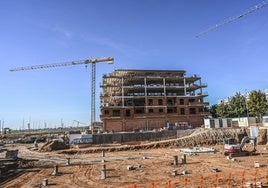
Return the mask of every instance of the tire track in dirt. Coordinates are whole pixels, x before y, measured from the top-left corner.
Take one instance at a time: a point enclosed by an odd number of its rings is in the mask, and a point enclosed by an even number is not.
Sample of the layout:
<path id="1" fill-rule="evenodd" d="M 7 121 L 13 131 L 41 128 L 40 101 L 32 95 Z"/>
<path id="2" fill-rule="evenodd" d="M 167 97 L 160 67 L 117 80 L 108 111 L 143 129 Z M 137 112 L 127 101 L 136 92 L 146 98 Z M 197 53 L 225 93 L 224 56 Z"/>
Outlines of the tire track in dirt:
<path id="1" fill-rule="evenodd" d="M 82 164 L 84 165 L 79 165 L 78 168 L 75 173 L 70 176 L 72 179 L 73 184 L 80 187 L 85 187 L 85 185 L 90 185 L 97 183 L 94 180 L 92 175 L 94 170 L 95 169 L 94 164 Z"/>
<path id="2" fill-rule="evenodd" d="M 72 181 L 74 185 L 76 185 L 80 187 L 84 187 L 84 185 L 83 180 L 81 183 L 81 178 L 80 180 L 79 176 L 80 178 L 83 173 L 83 166 L 81 165 L 79 165 L 77 171 L 76 169 L 76 173 L 73 173 L 71 176 L 73 181 Z"/>

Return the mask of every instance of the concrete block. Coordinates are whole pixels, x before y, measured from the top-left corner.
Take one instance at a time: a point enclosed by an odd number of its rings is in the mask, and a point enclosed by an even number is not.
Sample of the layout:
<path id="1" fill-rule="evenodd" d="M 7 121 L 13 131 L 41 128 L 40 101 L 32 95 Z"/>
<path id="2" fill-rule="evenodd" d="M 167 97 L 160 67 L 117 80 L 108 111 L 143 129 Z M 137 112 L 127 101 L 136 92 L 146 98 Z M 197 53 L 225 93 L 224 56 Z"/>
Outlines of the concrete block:
<path id="1" fill-rule="evenodd" d="M 177 170 L 173 170 L 172 172 L 172 176 L 177 176 L 178 175 Z"/>
<path id="2" fill-rule="evenodd" d="M 259 162 L 258 161 L 254 161 L 254 166 L 255 168 L 259 168 L 260 166 Z"/>
<path id="3" fill-rule="evenodd" d="M 182 170 L 182 175 L 184 175 L 188 174 L 188 171 L 184 170 L 183 172 Z"/>
<path id="4" fill-rule="evenodd" d="M 133 166 L 129 165 L 128 167 L 127 165 L 127 170 L 132 171 L 130 170 L 134 170 L 137 169 Z"/>

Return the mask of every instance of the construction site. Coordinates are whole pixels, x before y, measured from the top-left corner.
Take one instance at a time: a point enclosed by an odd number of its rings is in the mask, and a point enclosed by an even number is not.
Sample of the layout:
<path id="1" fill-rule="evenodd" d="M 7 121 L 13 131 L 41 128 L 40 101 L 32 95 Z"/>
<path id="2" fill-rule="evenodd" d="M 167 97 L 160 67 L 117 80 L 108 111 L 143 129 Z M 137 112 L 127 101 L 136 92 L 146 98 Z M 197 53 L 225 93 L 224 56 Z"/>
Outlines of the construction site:
<path id="1" fill-rule="evenodd" d="M 232 129 L 212 129 L 196 128 L 198 129 L 187 130 L 173 138 L 156 141 L 131 142 L 107 144 L 93 145 L 89 147 L 79 148 L 73 146 L 69 146 L 57 140 L 51 140 L 47 142 L 42 142 L 36 141 L 33 143 L 23 144 L 7 142 L 7 139 L 3 139 L 6 143 L 2 146 L 1 155 L 1 174 L 0 183 L 1 187 L 73 187 L 120 187 L 124 188 L 191 187 L 264 187 L 268 186 L 268 177 L 267 164 L 268 160 L 267 143 L 267 129 L 260 129 L 255 145 L 251 142 L 243 142 L 243 138 L 250 136 L 249 129 L 244 128 Z M 224 145 L 226 138 L 232 138 L 237 140 L 237 144 L 227 146 L 240 147 L 239 150 L 230 151 L 226 156 L 226 149 L 231 148 Z"/>
<path id="2" fill-rule="evenodd" d="M 78 188 L 89 187 L 112 188 L 238 188 L 257 188 L 268 187 L 268 139 L 267 124 L 249 122 L 250 117 L 226 118 L 210 118 L 209 103 L 205 99 L 209 94 L 205 91 L 207 84 L 202 82 L 201 78 L 198 74 L 187 75 L 185 70 L 169 69 L 117 69 L 102 76 L 100 99 L 100 123 L 96 119 L 96 64 L 102 62 L 113 64 L 114 57 L 104 57 L 59 63 L 38 65 L 14 68 L 9 71 L 20 71 L 51 68 L 78 65 L 92 65 L 91 74 L 91 95 L 90 124 L 80 129 L 79 127 L 80 121 L 74 120 L 77 125 L 77 129 L 71 129 L 31 130 L 28 123 L 28 130 L 15 132 L 4 126 L 0 138 L 0 187 L 7 188 L 39 188 L 43 187 L 60 188 Z M 197 38 L 267 6 L 268 2 L 264 2 L 236 16 L 226 20 L 196 35 Z"/>

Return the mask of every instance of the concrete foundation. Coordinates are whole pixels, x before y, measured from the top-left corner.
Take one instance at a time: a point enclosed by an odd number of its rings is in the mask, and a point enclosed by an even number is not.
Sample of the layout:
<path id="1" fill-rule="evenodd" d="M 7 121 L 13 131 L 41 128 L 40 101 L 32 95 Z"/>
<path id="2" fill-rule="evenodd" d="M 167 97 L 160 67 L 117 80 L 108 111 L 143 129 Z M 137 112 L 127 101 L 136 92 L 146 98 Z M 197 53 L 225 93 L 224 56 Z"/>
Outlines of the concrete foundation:
<path id="1" fill-rule="evenodd" d="M 174 156 L 173 159 L 174 157 L 174 161 L 173 165 L 177 166 L 178 164 L 178 156 Z"/>
<path id="2" fill-rule="evenodd" d="M 58 165 L 54 165 L 54 170 L 52 174 L 53 175 L 58 175 L 59 171 L 58 173 Z"/>
<path id="3" fill-rule="evenodd" d="M 182 164 L 186 164 L 186 155 L 185 153 L 182 157 Z"/>

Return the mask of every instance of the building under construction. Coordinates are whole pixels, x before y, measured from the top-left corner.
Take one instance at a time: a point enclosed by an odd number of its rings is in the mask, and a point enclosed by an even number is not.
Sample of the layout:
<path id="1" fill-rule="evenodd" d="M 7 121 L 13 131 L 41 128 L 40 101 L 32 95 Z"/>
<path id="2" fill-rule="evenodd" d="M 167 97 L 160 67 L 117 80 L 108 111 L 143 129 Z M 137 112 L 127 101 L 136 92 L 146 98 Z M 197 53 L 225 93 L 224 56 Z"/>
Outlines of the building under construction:
<path id="1" fill-rule="evenodd" d="M 209 95 L 202 90 L 208 85 L 201 83 L 201 77 L 196 75 L 186 76 L 186 71 L 182 70 L 140 70 L 118 69 L 111 73 L 103 76 L 103 81 L 101 85 L 102 91 L 100 98 L 101 98 L 101 120 L 104 122 L 104 131 L 125 131 L 158 129 L 172 125 L 179 129 L 185 128 L 188 126 L 196 127 L 202 125 L 204 116 L 209 114 L 206 107 L 210 104 L 203 99 Z"/>

